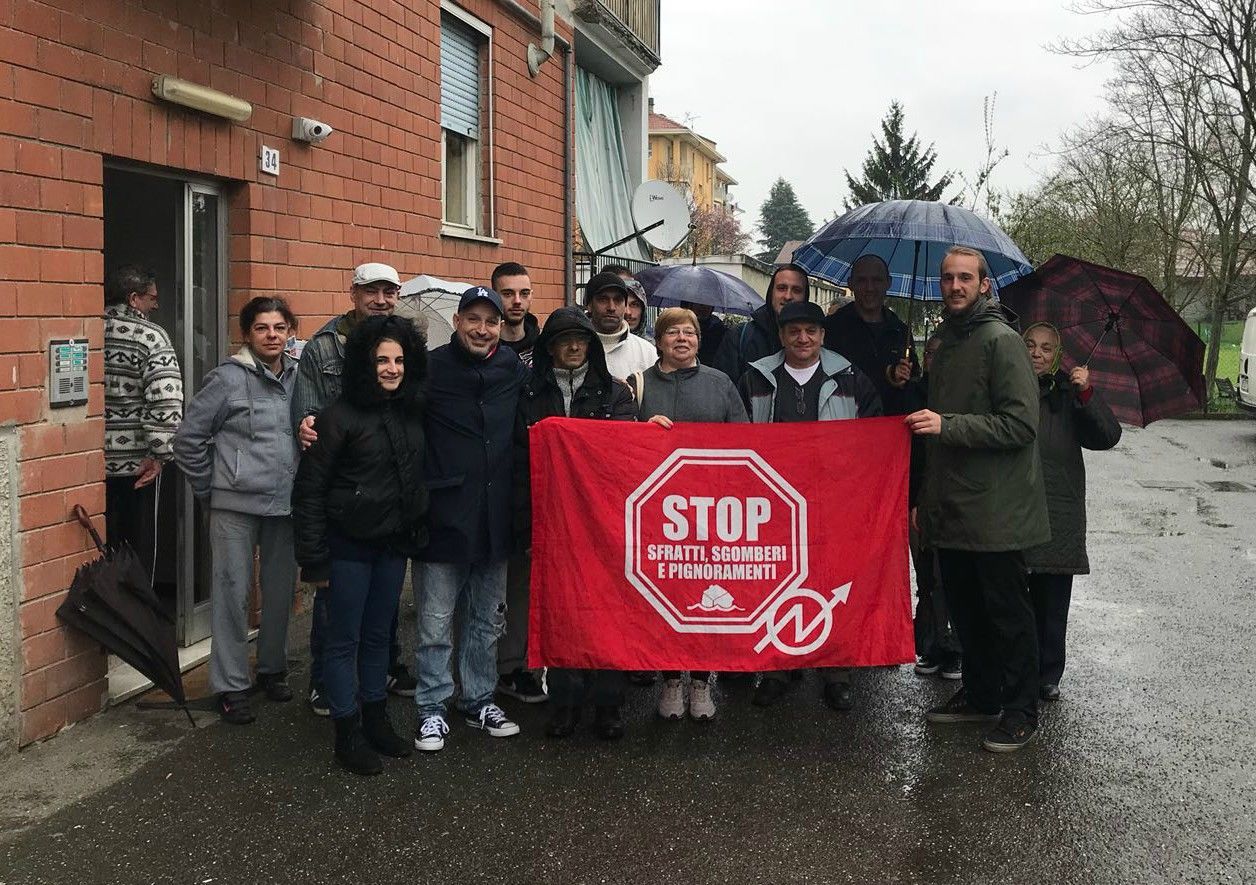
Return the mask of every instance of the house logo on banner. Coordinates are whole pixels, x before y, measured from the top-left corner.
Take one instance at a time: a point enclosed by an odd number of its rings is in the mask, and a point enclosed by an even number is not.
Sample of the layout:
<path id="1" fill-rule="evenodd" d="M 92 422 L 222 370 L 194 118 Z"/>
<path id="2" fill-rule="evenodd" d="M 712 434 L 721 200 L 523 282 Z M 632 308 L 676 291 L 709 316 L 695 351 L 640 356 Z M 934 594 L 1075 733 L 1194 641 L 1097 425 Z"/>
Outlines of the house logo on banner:
<path id="1" fill-rule="evenodd" d="M 846 601 L 852 585 L 848 582 L 826 595 L 803 586 L 808 577 L 807 501 L 798 491 L 754 450 L 676 449 L 627 497 L 625 505 L 625 578 L 678 633 L 760 634 L 753 650 L 761 654 L 769 645 L 789 655 L 806 655 L 821 647 L 832 631 L 836 606 Z"/>

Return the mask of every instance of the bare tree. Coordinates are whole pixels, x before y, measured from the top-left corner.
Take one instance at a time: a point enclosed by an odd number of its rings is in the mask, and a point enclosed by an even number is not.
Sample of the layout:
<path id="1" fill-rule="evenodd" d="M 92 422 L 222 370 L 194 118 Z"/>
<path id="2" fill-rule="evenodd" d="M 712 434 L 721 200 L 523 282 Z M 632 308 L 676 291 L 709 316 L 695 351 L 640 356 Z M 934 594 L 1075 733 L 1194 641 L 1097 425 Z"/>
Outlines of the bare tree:
<path id="1" fill-rule="evenodd" d="M 975 211 L 984 203 L 985 212 L 992 218 L 998 216 L 1000 207 L 999 195 L 990 188 L 990 180 L 994 171 L 1003 160 L 1010 156 L 1010 152 L 1005 146 L 1001 149 L 997 146 L 994 136 L 994 116 L 997 91 L 983 98 L 983 124 L 985 155 L 982 162 L 971 176 L 962 172 L 958 173 L 965 186 L 965 194 L 969 203 L 968 208 Z"/>
<path id="2" fill-rule="evenodd" d="M 1110 101 L 1129 140 L 1154 156 L 1184 163 L 1176 198 L 1172 185 L 1161 193 L 1171 195 L 1161 209 L 1164 218 L 1182 220 L 1175 246 L 1187 252 L 1201 276 L 1209 310 L 1210 341 L 1205 370 L 1206 383 L 1211 387 L 1215 377 L 1223 326 L 1228 313 L 1252 292 L 1252 277 L 1256 270 L 1256 50 L 1256 0 L 1087 0 L 1078 9 L 1117 16 L 1117 23 L 1095 37 L 1062 45 L 1063 50 L 1082 57 L 1102 57 L 1115 61 L 1118 73 L 1111 87 Z M 1181 252 L 1171 256 L 1176 278 Z"/>

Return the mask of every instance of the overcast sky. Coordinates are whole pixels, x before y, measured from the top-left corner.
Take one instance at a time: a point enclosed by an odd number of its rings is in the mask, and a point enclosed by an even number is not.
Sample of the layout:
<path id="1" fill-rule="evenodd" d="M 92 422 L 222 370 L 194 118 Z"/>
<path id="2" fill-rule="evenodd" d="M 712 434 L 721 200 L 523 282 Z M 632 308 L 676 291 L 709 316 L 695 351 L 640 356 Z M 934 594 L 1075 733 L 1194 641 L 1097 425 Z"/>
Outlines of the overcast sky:
<path id="1" fill-rule="evenodd" d="M 779 175 L 791 182 L 815 224 L 842 207 L 846 192 L 843 170 L 858 171 L 892 99 L 904 105 L 907 127 L 936 145 L 939 167 L 973 173 L 984 157 L 982 97 L 997 92 L 994 139 L 1012 152 L 995 173 L 995 187 L 1014 190 L 1030 187 L 1048 160 L 1040 155 L 1064 130 L 1101 110 L 1106 69 L 1052 53 L 1046 45 L 1062 37 L 1077 36 L 1102 28 L 1104 20 L 1071 12 L 1065 0 L 966 0 L 938 4 L 923 0 L 878 0 L 874 3 L 828 0 L 662 0 L 661 66 L 649 79 L 656 110 L 684 123 L 714 141 L 728 160 L 724 167 L 739 183 L 731 193 L 744 210 L 743 225 L 751 229 L 771 185 Z"/>

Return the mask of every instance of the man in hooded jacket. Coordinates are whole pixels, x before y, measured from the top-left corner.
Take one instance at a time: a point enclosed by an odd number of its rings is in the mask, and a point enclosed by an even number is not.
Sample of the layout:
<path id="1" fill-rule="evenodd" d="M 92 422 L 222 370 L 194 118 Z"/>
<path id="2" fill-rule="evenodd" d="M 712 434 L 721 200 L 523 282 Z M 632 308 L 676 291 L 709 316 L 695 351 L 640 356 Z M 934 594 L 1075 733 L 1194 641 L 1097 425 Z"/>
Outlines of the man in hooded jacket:
<path id="1" fill-rule="evenodd" d="M 528 427 L 548 417 L 561 417 L 631 421 L 637 418 L 636 404 L 628 386 L 610 376 L 601 342 L 588 318 L 576 307 L 562 307 L 550 314 L 534 349 L 532 373 L 521 394 L 516 427 L 518 459 L 515 473 L 516 529 L 530 544 L 531 526 Z M 550 669 L 548 680 L 554 711 L 546 733 L 557 738 L 569 736 L 578 724 L 583 703 L 590 698 L 596 708 L 595 730 L 602 739 L 613 740 L 623 736 L 624 728 L 620 713 L 627 681 L 624 672 Z M 527 596 L 523 596 L 522 613 L 511 617 L 507 636 L 512 626 L 527 635 Z M 508 600 L 508 613 L 515 603 Z"/>
<path id="2" fill-rule="evenodd" d="M 975 250 L 954 246 L 942 260 L 940 282 L 947 317 L 939 332 L 942 342 L 931 364 L 927 407 L 904 418 L 911 431 L 927 439 L 926 471 L 918 509 L 918 522 L 923 542 L 937 549 L 942 580 L 964 654 L 963 687 L 950 701 L 926 713 L 933 723 L 997 723 L 982 742 L 990 752 L 1016 751 L 1030 739 L 1037 728 L 1038 656 L 1035 622 L 1029 594 L 1024 551 L 1051 538 L 1036 436 L 1039 423 L 1039 385 L 1021 337 L 1008 325 L 998 304 L 990 299 L 991 281 L 984 257 Z"/>
<path id="3" fill-rule="evenodd" d="M 736 385 L 745 373 L 750 363 L 781 350 L 777 315 L 786 303 L 809 301 L 809 282 L 805 270 L 795 263 L 778 265 L 773 272 L 766 295 L 766 304 L 755 310 L 749 321 L 723 335 L 723 342 L 710 365 L 728 376 Z"/>

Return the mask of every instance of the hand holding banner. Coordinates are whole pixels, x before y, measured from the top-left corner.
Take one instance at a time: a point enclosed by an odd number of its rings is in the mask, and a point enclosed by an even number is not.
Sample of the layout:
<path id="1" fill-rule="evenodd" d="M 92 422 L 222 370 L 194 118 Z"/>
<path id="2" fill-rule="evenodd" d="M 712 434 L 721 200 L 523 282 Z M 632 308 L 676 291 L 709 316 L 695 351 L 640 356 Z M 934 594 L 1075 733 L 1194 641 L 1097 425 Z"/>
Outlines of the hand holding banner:
<path id="1" fill-rule="evenodd" d="M 906 507 L 909 435 L 898 417 L 794 424 L 677 424 L 673 429 L 584 420 L 546 419 L 530 429 L 533 529 L 529 665 L 601 669 L 754 671 L 820 666 L 873 666 L 914 661 L 909 586 Z"/>

